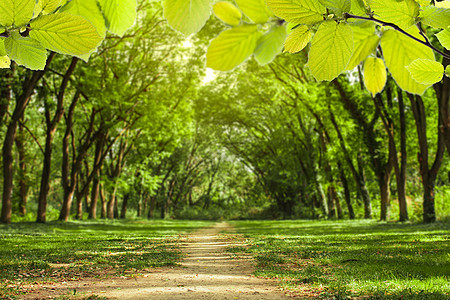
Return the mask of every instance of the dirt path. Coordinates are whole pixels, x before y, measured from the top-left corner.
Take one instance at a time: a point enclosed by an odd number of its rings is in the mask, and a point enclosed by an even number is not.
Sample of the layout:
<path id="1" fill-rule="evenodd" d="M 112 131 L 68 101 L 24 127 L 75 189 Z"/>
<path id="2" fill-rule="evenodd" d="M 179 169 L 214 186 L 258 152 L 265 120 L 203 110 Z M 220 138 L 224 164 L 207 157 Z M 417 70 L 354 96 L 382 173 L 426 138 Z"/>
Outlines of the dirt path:
<path id="1" fill-rule="evenodd" d="M 41 293 L 27 296 L 27 300 L 36 298 L 42 299 L 68 293 L 76 289 L 78 295 L 88 296 L 93 294 L 104 297 L 120 299 L 218 299 L 292 299 L 278 288 L 274 281 L 255 278 L 250 275 L 253 271 L 251 256 L 237 259 L 232 258 L 225 250 L 228 246 L 242 245 L 235 241 L 230 241 L 219 235 L 220 231 L 232 229 L 225 223 L 217 223 L 215 226 L 200 230 L 189 236 L 182 250 L 186 255 L 180 267 L 164 268 L 156 269 L 152 272 L 136 278 L 114 278 L 103 281 L 95 281 L 87 280 L 78 282 L 73 286 L 53 287 Z"/>

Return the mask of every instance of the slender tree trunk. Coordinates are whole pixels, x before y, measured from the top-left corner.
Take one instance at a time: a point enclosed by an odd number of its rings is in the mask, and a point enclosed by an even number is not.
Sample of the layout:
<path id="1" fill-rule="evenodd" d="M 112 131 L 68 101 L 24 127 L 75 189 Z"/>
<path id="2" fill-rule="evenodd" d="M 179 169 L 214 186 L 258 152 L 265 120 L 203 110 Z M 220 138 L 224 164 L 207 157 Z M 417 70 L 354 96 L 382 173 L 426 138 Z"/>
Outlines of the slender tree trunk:
<path id="1" fill-rule="evenodd" d="M 100 167 L 95 170 L 95 166 L 99 164 L 101 157 L 102 152 L 104 145 L 105 139 L 105 135 L 101 134 L 97 140 L 95 148 L 94 166 L 95 174 L 92 181 L 91 200 L 90 210 L 88 219 L 96 219 L 97 215 L 97 206 L 99 194 L 100 176 Z"/>
<path id="2" fill-rule="evenodd" d="M 435 84 L 434 87 L 438 101 L 439 111 L 440 117 L 439 130 L 442 135 L 443 142 L 447 150 L 447 153 L 450 157 L 450 77 L 444 76 L 441 82 Z M 450 60 L 444 57 L 442 63 L 444 67 L 448 67 L 450 64 Z M 445 54 L 450 54 L 450 50 L 444 49 Z"/>
<path id="3" fill-rule="evenodd" d="M 358 171 L 355 167 L 345 144 L 343 137 L 340 130 L 333 113 L 329 108 L 330 114 L 330 118 L 333 125 L 338 135 L 341 147 L 343 151 L 344 157 L 350 169 L 353 176 L 358 189 L 360 195 L 364 205 L 364 219 L 372 219 L 372 208 L 370 195 L 367 189 L 365 174 L 361 153 L 359 153 L 357 158 L 358 166 Z"/>
<path id="4" fill-rule="evenodd" d="M 114 186 L 112 193 L 111 193 L 107 202 L 107 218 L 110 219 L 114 219 L 114 204 L 116 200 L 116 196 L 117 188 Z"/>
<path id="5" fill-rule="evenodd" d="M 353 207 L 351 201 L 351 196 L 350 191 L 345 173 L 342 167 L 339 162 L 339 165 L 340 177 L 344 190 L 344 195 L 347 208 L 349 215 L 349 219 L 355 219 L 355 215 Z"/>
<path id="6" fill-rule="evenodd" d="M 128 201 L 130 197 L 130 193 L 126 193 L 123 200 L 121 209 L 120 218 L 121 219 L 126 219 L 126 215 L 127 211 Z"/>
<path id="7" fill-rule="evenodd" d="M 358 185 L 359 185 L 362 198 L 364 205 L 364 218 L 367 219 L 371 219 L 372 217 L 372 207 L 371 202 L 370 195 L 367 188 L 366 182 L 366 178 L 364 169 L 363 165 L 364 165 L 361 152 L 359 153 L 357 161 L 358 161 L 359 176 L 358 181 Z"/>
<path id="8" fill-rule="evenodd" d="M 19 187 L 19 215 L 25 216 L 28 196 L 28 182 L 26 178 L 27 176 L 26 152 L 25 144 L 24 127 L 21 123 L 25 120 L 22 118 L 21 122 L 19 122 L 18 127 L 18 134 L 15 140 L 17 151 L 19 155 L 19 183 L 18 181 Z"/>
<path id="9" fill-rule="evenodd" d="M 101 219 L 106 219 L 107 217 L 107 201 L 105 195 L 104 187 L 102 183 L 99 187 L 99 191 L 101 203 Z"/>
<path id="10" fill-rule="evenodd" d="M 438 130 L 437 148 L 434 162 L 431 168 L 429 168 L 429 160 L 426 117 L 424 104 L 422 99 L 420 96 L 408 94 L 408 96 L 411 102 L 411 107 L 415 120 L 418 137 L 420 153 L 418 153 L 418 157 L 424 193 L 423 200 L 423 221 L 427 223 L 436 222 L 435 203 L 435 183 L 437 175 L 442 163 L 443 157 L 445 151 L 444 138 L 441 130 Z M 441 120 L 439 120 L 439 124 L 441 124 Z"/>
<path id="11" fill-rule="evenodd" d="M 73 115 L 80 96 L 80 92 L 77 91 L 73 99 L 68 112 L 66 119 L 66 128 L 65 133 L 63 138 L 62 153 L 62 176 L 61 181 L 64 192 L 63 204 L 59 216 L 59 220 L 68 221 L 72 204 L 76 189 L 78 176 L 81 166 L 81 161 L 73 163 L 72 167 L 72 171 L 70 172 L 69 160 L 70 160 L 69 144 L 72 133 L 73 125 Z M 80 215 L 79 209 L 81 205 L 82 201 L 77 201 L 77 218 L 82 217 L 82 211 Z"/>
<path id="12" fill-rule="evenodd" d="M 398 87 L 398 102 L 400 121 L 400 164 L 399 173 L 396 177 L 396 179 L 398 175 L 397 184 L 397 190 L 399 205 L 399 221 L 403 222 L 409 219 L 406 198 L 406 184 L 407 152 L 406 145 L 407 147 L 406 123 L 405 110 L 403 98 L 403 91 Z"/>
<path id="13" fill-rule="evenodd" d="M 27 106 L 31 96 L 38 82 L 43 76 L 47 70 L 54 56 L 53 51 L 49 56 L 44 70 L 40 71 L 34 71 L 29 79 L 24 82 L 22 94 L 16 98 L 16 106 L 8 124 L 2 149 L 3 167 L 3 184 L 2 205 L 2 209 L 0 221 L 7 224 L 11 223 L 12 209 L 12 205 L 11 201 L 13 184 L 13 157 L 12 152 L 16 133 L 17 125 Z"/>
<path id="14" fill-rule="evenodd" d="M 45 114 L 47 127 L 46 143 L 45 146 L 43 168 L 38 202 L 37 223 L 46 223 L 46 215 L 47 201 L 50 184 L 52 149 L 53 147 L 52 142 L 58 125 L 64 113 L 64 109 L 63 104 L 66 90 L 71 76 L 76 67 L 79 58 L 74 57 L 71 62 L 71 63 L 64 76 L 57 95 L 57 107 L 54 115 L 52 119 L 50 119 L 50 109 L 47 103 L 47 99 L 44 99 Z"/>

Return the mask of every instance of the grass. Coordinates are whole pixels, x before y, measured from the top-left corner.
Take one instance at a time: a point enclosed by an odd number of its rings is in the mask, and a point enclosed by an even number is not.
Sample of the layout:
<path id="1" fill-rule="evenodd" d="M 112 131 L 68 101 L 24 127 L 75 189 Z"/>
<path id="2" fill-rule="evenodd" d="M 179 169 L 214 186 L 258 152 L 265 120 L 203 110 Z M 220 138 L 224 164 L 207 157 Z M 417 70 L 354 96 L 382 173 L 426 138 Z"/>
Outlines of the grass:
<path id="1" fill-rule="evenodd" d="M 47 224 L 23 223 L 8 225 L 0 225 L 0 299 L 7 299 L 16 297 L 26 290 L 21 286 L 25 283 L 77 280 L 82 277 L 107 277 L 113 275 L 133 276 L 146 269 L 164 266 L 175 265 L 181 258 L 181 253 L 179 247 L 184 234 L 198 228 L 210 225 L 212 223 L 204 222 L 148 220 L 122 221 L 102 221 L 51 222 Z"/>
<path id="2" fill-rule="evenodd" d="M 230 252 L 236 253 L 240 251 L 252 253 L 258 263 L 255 275 L 262 277 L 278 278 L 283 285 L 298 292 L 301 296 L 320 299 L 450 299 L 450 222 L 431 224 L 405 224 L 383 223 L 372 221 L 324 221 L 320 222 L 304 221 L 248 221 L 246 222 L 232 222 L 236 227 L 248 240 L 250 247 L 239 249 L 230 248 Z"/>

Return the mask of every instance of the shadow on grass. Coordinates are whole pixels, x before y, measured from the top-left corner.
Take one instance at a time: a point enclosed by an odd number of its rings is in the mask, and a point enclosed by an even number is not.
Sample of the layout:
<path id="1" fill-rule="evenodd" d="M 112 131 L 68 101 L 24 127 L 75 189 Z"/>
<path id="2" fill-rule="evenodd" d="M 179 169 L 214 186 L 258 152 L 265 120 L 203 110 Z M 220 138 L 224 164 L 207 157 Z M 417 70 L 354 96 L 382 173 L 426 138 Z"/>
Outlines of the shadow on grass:
<path id="1" fill-rule="evenodd" d="M 375 299 L 400 299 L 403 294 L 408 299 L 450 299 L 450 258 L 449 254 L 450 244 L 450 223 L 446 222 L 433 224 L 407 224 L 381 223 L 374 221 L 324 221 L 320 222 L 304 221 L 272 221 L 268 222 L 249 221 L 235 223 L 237 230 L 251 240 L 251 246 L 247 251 L 252 252 L 258 264 L 255 274 L 259 276 L 278 278 L 295 289 L 305 284 L 314 287 L 325 287 L 325 291 L 338 300 L 340 296 L 351 297 L 369 296 Z"/>

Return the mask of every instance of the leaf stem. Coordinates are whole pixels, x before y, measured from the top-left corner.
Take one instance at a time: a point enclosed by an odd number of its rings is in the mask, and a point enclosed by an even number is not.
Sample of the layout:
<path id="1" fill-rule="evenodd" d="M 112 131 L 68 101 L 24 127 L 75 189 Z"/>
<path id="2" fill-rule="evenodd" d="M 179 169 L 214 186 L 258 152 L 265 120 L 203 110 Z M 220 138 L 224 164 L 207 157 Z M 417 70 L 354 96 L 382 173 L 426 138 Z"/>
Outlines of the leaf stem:
<path id="1" fill-rule="evenodd" d="M 373 17 L 366 17 L 354 15 L 348 13 L 344 13 L 344 18 L 346 19 L 351 18 L 365 20 L 376 22 L 385 26 L 391 27 L 395 30 L 422 44 L 428 47 L 443 57 L 450 59 L 450 56 L 441 51 L 434 46 L 427 40 L 422 32 L 420 32 L 421 34 L 425 39 L 425 41 L 422 40 L 410 34 L 398 26 L 398 25 L 380 20 Z"/>

